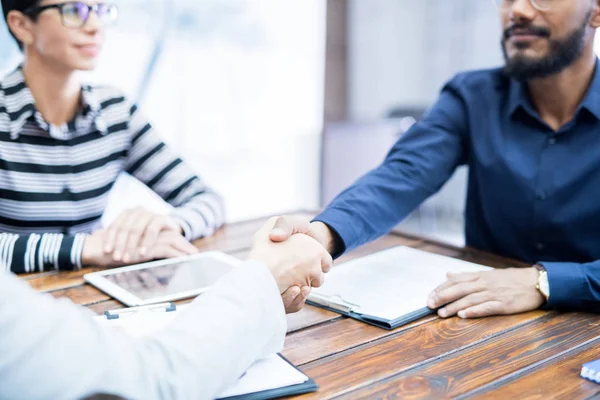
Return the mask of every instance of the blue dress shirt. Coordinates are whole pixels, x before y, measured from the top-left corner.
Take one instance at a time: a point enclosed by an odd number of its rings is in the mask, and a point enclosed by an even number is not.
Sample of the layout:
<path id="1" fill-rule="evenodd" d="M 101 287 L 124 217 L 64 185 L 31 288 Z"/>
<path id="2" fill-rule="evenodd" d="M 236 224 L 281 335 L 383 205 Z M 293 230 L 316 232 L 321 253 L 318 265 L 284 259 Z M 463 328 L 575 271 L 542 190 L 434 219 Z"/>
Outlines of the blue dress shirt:
<path id="1" fill-rule="evenodd" d="M 600 310 L 600 69 L 597 62 L 592 82 L 572 121 L 555 131 L 544 122 L 531 103 L 526 85 L 506 77 L 500 69 L 470 72 L 457 75 L 443 88 L 439 100 L 416 125 L 394 145 L 383 163 L 340 194 L 316 220 L 326 223 L 339 235 L 344 252 L 375 239 L 390 230 L 428 197 L 438 191 L 459 165 L 469 165 L 469 174 L 465 221 L 466 241 L 469 246 L 532 263 L 538 262 L 547 268 L 550 287 L 549 306 L 573 309 Z"/>

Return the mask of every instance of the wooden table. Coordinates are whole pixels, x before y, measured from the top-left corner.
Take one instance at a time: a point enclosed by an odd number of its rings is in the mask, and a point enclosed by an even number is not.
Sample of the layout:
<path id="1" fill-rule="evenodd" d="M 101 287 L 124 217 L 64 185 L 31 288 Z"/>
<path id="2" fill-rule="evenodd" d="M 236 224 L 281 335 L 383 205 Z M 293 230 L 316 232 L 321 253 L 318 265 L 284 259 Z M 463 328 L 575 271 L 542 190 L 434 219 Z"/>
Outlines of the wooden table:
<path id="1" fill-rule="evenodd" d="M 594 314 L 537 311 L 519 315 L 470 320 L 451 319 L 443 320 L 430 316 L 393 331 L 382 330 L 331 312 L 308 306 L 304 310 L 289 317 L 289 332 L 283 354 L 321 385 L 317 393 L 300 396 L 304 399 L 449 398 L 492 398 L 499 399 L 522 398 L 600 398 L 600 387 L 579 377 L 581 364 L 600 357 L 600 316 Z M 55 297 L 65 297 L 98 313 L 123 306 L 83 281 L 82 275 L 94 269 L 72 272 L 51 272 L 22 276 L 37 290 L 49 293 Z M 340 261 L 346 260 L 398 245 L 403 245 L 500 268 L 519 265 L 513 261 L 469 249 L 460 249 L 409 236 L 391 234 L 344 257 Z M 226 226 L 213 237 L 199 241 L 197 245 L 203 250 L 220 250 L 241 258 L 248 254 L 253 234 L 265 220 L 257 220 Z"/>

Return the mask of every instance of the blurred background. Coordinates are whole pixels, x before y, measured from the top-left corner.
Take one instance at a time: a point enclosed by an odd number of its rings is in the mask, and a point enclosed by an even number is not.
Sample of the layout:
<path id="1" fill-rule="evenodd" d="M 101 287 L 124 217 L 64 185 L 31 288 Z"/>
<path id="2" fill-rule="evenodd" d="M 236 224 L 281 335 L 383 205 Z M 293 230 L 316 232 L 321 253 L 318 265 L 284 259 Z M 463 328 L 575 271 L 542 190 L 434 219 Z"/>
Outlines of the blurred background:
<path id="1" fill-rule="evenodd" d="M 158 131 L 207 182 L 225 197 L 229 222 L 300 210 L 317 210 L 358 177 L 381 162 L 392 145 L 436 99 L 442 85 L 458 71 L 502 65 L 499 18 L 492 1 L 477 0 L 115 0 L 120 9 L 120 22 L 110 30 L 99 68 L 87 77 L 91 82 L 118 86 L 137 102 Z M 430 199 L 397 228 L 404 231 L 427 236 L 459 245 L 463 244 L 463 217 L 466 171 L 461 168 L 439 194 Z M 168 207 L 133 178 L 123 175 L 115 188 L 104 220 L 108 222 L 122 209 L 139 204 L 158 210 Z M 10 72 L 21 61 L 19 52 L 3 24 L 0 28 L 0 75 Z"/>

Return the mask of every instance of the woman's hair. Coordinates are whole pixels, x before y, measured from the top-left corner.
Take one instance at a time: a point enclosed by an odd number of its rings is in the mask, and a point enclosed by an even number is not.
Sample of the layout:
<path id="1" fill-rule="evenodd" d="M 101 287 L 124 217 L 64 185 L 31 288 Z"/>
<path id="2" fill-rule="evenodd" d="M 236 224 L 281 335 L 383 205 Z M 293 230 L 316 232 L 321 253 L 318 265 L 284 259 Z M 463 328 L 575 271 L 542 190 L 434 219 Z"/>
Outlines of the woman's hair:
<path id="1" fill-rule="evenodd" d="M 9 12 L 13 10 L 23 12 L 29 8 L 37 6 L 42 0 L 1 0 L 2 8 L 5 20 L 8 26 L 7 16 Z M 22 49 L 22 45 L 10 30 L 9 27 L 9 31 L 13 37 L 17 42 Z"/>

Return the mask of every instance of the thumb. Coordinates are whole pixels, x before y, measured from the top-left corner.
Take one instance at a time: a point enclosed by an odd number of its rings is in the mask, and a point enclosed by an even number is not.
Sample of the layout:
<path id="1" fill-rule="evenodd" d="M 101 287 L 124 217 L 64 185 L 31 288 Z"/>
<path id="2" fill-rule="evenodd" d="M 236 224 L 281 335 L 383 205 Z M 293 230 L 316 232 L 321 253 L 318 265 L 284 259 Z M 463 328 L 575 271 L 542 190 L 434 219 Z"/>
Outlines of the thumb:
<path id="1" fill-rule="evenodd" d="M 283 242 L 289 239 L 292 235 L 297 234 L 308 234 L 310 230 L 310 225 L 308 221 L 304 218 L 298 217 L 279 217 L 276 221 L 268 237 L 274 242 Z"/>

